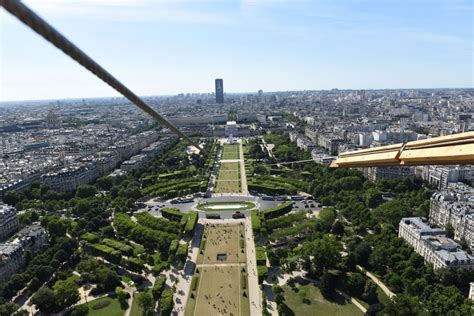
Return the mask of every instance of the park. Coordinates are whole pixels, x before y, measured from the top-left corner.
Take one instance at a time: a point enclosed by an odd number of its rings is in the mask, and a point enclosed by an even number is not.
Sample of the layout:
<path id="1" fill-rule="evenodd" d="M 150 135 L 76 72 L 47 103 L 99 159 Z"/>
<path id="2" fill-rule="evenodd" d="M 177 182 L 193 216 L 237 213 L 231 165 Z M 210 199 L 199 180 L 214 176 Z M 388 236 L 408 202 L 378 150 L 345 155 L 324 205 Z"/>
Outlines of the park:
<path id="1" fill-rule="evenodd" d="M 216 314 L 227 315 L 249 315 L 250 311 L 247 288 L 248 284 L 245 248 L 245 232 L 244 225 L 240 224 L 221 224 L 217 225 L 208 223 L 205 227 L 198 256 L 196 269 L 191 284 L 190 295 L 188 299 L 185 315 L 212 315 Z"/>

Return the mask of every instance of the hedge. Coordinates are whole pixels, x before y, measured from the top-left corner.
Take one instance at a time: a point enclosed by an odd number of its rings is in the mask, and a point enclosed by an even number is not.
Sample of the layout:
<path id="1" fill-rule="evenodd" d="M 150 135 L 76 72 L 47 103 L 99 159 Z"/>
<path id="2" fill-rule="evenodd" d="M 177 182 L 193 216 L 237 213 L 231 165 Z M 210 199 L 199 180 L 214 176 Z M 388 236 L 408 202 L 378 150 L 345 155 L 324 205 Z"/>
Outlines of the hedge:
<path id="1" fill-rule="evenodd" d="M 121 253 L 118 251 L 108 246 L 100 244 L 88 244 L 86 248 L 88 252 L 95 256 L 103 257 L 104 258 L 110 262 L 114 263 L 119 264 L 121 260 Z"/>
<path id="2" fill-rule="evenodd" d="M 169 233 L 173 233 L 178 234 L 180 230 L 179 224 L 175 223 L 174 221 L 170 221 L 165 219 L 156 217 L 147 212 L 141 212 L 141 213 L 134 215 L 139 224 L 150 228 L 155 230 L 164 231 Z"/>
<path id="3" fill-rule="evenodd" d="M 115 240 L 114 240 L 106 238 L 102 240 L 102 244 L 113 248 L 119 251 L 124 255 L 128 256 L 132 256 L 133 254 L 133 248 L 130 246 Z"/>
<path id="4" fill-rule="evenodd" d="M 261 246 L 256 246 L 256 259 L 257 265 L 266 265 L 266 254 L 265 249 Z"/>
<path id="5" fill-rule="evenodd" d="M 175 208 L 163 208 L 161 211 L 163 217 L 169 220 L 178 221 L 178 222 L 182 220 L 181 219 L 185 214 L 180 212 L 179 209 Z"/>
<path id="6" fill-rule="evenodd" d="M 138 259 L 136 258 L 128 258 L 130 259 L 122 260 L 122 263 L 125 267 L 134 272 L 141 273 L 144 267 L 143 263 Z"/>
<path id="7" fill-rule="evenodd" d="M 80 239 L 91 243 L 95 243 L 99 242 L 99 238 L 96 234 L 90 233 L 89 232 L 80 236 Z"/>
<path id="8" fill-rule="evenodd" d="M 167 262 L 161 262 L 159 263 L 154 265 L 152 269 L 152 273 L 155 275 L 159 275 L 161 272 L 162 271 L 166 269 L 169 269 L 170 264 Z"/>
<path id="9" fill-rule="evenodd" d="M 253 231 L 259 233 L 261 229 L 261 220 L 258 214 L 258 210 L 251 210 L 251 223 Z"/>
<path id="10" fill-rule="evenodd" d="M 169 289 L 165 289 L 162 294 L 161 296 L 160 303 L 160 315 L 166 316 L 171 314 L 171 312 L 173 308 L 173 290 Z"/>
<path id="11" fill-rule="evenodd" d="M 188 216 L 188 214 L 184 214 L 183 217 L 182 215 L 179 223 L 181 229 L 185 229 L 184 228 L 187 222 L 189 214 Z"/>
<path id="12" fill-rule="evenodd" d="M 178 248 L 179 244 L 179 240 L 175 240 L 177 239 L 173 240 L 172 239 L 169 249 L 169 253 L 170 255 L 174 255 L 176 252 Z"/>
<path id="13" fill-rule="evenodd" d="M 152 289 L 152 294 L 154 299 L 157 300 L 159 299 L 161 295 L 165 288 L 166 278 L 162 277 L 157 277 L 155 281 L 154 285 Z"/>
<path id="14" fill-rule="evenodd" d="M 190 235 L 193 234 L 198 220 L 198 212 L 193 211 L 188 213 L 188 218 L 185 227 L 185 233 Z"/>
<path id="15" fill-rule="evenodd" d="M 247 287 L 247 277 L 243 272 L 241 275 L 241 286 L 244 291 Z"/>
<path id="16" fill-rule="evenodd" d="M 268 268 L 266 266 L 262 265 L 258 265 L 257 268 L 258 281 L 260 284 L 263 283 L 263 282 L 266 277 L 268 273 Z"/>
<path id="17" fill-rule="evenodd" d="M 197 289 L 199 282 L 199 278 L 200 277 L 196 276 L 192 278 L 191 287 L 192 291 L 198 290 Z"/>
<path id="18" fill-rule="evenodd" d="M 188 249 L 188 245 L 187 243 L 185 244 L 180 244 L 177 250 L 176 255 L 180 260 L 185 261 L 185 260 L 187 256 Z"/>
<path id="19" fill-rule="evenodd" d="M 263 215 L 265 219 L 269 219 L 278 217 L 290 212 L 292 209 L 293 202 L 286 202 L 281 204 L 276 207 L 262 211 L 261 212 Z"/>
<path id="20" fill-rule="evenodd" d="M 258 184 L 254 183 L 248 183 L 248 190 L 250 191 L 267 194 L 270 195 L 279 195 L 286 194 L 287 192 L 286 188 L 276 187 L 272 184 L 268 184 L 268 185 L 261 183 Z"/>

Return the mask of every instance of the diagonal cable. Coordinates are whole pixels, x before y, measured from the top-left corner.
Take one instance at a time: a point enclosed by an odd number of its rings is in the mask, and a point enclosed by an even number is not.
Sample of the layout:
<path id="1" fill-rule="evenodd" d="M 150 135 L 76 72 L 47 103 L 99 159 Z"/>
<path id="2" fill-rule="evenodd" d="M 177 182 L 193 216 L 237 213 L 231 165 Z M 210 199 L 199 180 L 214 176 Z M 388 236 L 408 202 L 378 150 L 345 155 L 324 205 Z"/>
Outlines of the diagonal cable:
<path id="1" fill-rule="evenodd" d="M 24 4 L 17 0 L 0 0 L 0 4 L 9 12 L 44 38 L 105 82 L 141 109 L 147 113 L 162 125 L 166 127 L 202 152 L 206 153 L 204 149 L 197 144 L 165 118 L 159 114 L 148 105 L 139 97 L 87 55 L 70 41 L 34 12 Z"/>

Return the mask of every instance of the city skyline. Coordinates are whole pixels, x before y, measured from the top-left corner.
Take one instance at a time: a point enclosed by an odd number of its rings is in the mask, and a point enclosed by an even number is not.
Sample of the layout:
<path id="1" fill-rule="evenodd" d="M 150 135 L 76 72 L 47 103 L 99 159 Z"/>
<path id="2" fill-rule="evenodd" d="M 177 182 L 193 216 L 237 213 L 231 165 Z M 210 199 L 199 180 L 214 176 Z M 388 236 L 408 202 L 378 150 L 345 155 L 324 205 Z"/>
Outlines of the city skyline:
<path id="1" fill-rule="evenodd" d="M 171 3 L 166 1 L 161 2 L 116 0 L 62 2 L 50 0 L 38 1 L 25 1 L 28 5 L 139 95 L 172 95 L 184 92 L 196 93 L 213 91 L 213 78 L 225 78 L 228 93 L 263 90 L 270 91 L 318 90 L 327 89 L 469 88 L 473 86 L 472 39 L 472 5 L 467 1 L 445 1 L 387 2 L 381 5 L 373 1 L 346 2 L 335 5 L 321 2 L 298 1 L 296 5 L 285 1 L 246 1 L 225 3 L 216 1 Z M 0 10 L 2 42 L 9 45 L 2 45 L 0 101 L 72 98 L 107 97 L 116 96 L 115 92 L 76 64 L 4 11 Z"/>

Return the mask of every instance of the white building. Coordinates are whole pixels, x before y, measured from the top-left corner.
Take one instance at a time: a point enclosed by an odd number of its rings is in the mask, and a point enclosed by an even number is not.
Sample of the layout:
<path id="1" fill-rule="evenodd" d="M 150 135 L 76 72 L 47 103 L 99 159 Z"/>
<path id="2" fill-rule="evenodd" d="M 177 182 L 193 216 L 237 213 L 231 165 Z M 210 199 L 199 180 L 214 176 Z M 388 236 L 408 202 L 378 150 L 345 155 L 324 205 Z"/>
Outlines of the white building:
<path id="1" fill-rule="evenodd" d="M 412 246 L 417 253 L 424 257 L 425 261 L 433 265 L 434 269 L 447 268 L 459 268 L 474 269 L 474 256 L 471 256 L 461 249 L 460 245 L 453 240 L 445 236 L 445 231 L 439 228 L 431 228 L 422 218 L 416 217 L 409 218 L 402 218 L 399 225 L 399 237 L 404 239 L 408 244 Z"/>
<path id="2" fill-rule="evenodd" d="M 411 179 L 414 177 L 414 173 L 412 167 L 391 166 L 387 167 L 369 167 L 361 168 L 363 173 L 365 177 L 373 181 L 384 180 L 391 180 L 399 178 L 407 178 Z"/>
<path id="3" fill-rule="evenodd" d="M 453 183 L 462 181 L 467 180 L 474 180 L 474 168 L 471 166 L 416 166 L 416 175 L 422 179 L 437 187 L 439 189 L 445 189 L 449 183 Z"/>
<path id="4" fill-rule="evenodd" d="M 25 258 L 23 249 L 20 245 L 16 244 L 0 244 L 0 282 L 5 282 L 10 276 L 18 271 L 22 268 L 25 263 Z"/>
<path id="5" fill-rule="evenodd" d="M 433 194 L 430 200 L 430 207 L 429 220 L 431 224 L 441 227 L 444 227 L 449 224 L 454 228 L 454 238 L 457 240 L 464 240 L 471 249 L 474 249 L 474 188 L 473 188 L 462 183 L 457 183 L 455 184 L 449 184 L 445 190 L 438 191 Z"/>
<path id="6" fill-rule="evenodd" d="M 0 241 L 4 240 L 11 236 L 19 227 L 19 223 L 16 210 L 12 207 L 8 205 L 4 204 L 0 204 Z"/>
<path id="7" fill-rule="evenodd" d="M 226 123 L 225 130 L 225 136 L 228 137 L 237 137 L 238 135 L 238 127 L 235 121 L 229 121 Z"/>

